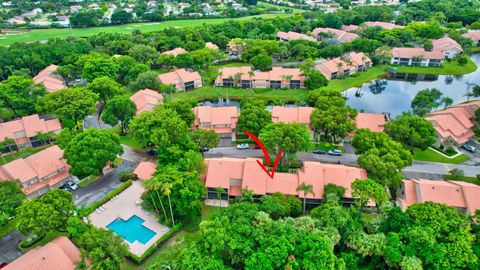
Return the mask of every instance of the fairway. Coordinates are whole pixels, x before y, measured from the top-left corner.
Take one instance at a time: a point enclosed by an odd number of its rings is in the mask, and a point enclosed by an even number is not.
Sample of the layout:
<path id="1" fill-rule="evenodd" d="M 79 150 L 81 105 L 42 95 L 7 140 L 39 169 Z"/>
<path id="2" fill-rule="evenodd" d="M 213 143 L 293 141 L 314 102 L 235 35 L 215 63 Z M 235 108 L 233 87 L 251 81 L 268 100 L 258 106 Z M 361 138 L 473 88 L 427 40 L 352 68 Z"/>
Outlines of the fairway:
<path id="1" fill-rule="evenodd" d="M 47 40 L 53 38 L 64 38 L 72 36 L 78 37 L 89 36 L 104 32 L 127 33 L 137 29 L 143 32 L 149 32 L 158 31 L 170 27 L 199 26 L 205 24 L 218 24 L 230 20 L 244 20 L 254 18 L 265 18 L 286 17 L 294 15 L 292 14 L 263 14 L 254 16 L 250 16 L 238 18 L 193 19 L 185 20 L 176 20 L 160 22 L 138 23 L 115 26 L 97 27 L 82 29 L 78 28 L 52 29 L 31 30 L 31 31 L 13 35 L 0 35 L 0 46 L 7 46 L 17 42 L 29 42 L 43 40 Z"/>

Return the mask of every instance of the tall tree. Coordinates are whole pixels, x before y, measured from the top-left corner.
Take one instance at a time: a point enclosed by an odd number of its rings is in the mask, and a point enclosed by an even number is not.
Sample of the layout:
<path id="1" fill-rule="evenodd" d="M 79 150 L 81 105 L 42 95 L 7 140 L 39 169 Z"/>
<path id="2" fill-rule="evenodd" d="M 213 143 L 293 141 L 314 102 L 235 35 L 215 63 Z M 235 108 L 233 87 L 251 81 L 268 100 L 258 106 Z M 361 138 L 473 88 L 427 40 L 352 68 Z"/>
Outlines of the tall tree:
<path id="1" fill-rule="evenodd" d="M 248 131 L 253 134 L 257 136 L 259 135 L 261 130 L 269 124 L 272 123 L 272 117 L 270 112 L 266 110 L 266 103 L 262 100 L 258 100 L 254 102 L 249 102 L 248 100 L 244 102 L 242 100 L 242 108 L 239 115 L 237 123 L 237 130 L 240 132 Z"/>
<path id="2" fill-rule="evenodd" d="M 16 211 L 18 207 L 22 204 L 26 197 L 24 193 L 22 192 L 21 187 L 16 181 L 1 181 L 0 184 L 0 225 L 5 225 L 9 218 L 15 216 Z"/>
<path id="3" fill-rule="evenodd" d="M 35 85 L 32 79 L 25 76 L 10 76 L 9 78 L 3 81 L 0 85 L 0 101 L 3 105 L 5 107 L 16 115 L 25 114 L 29 114 L 35 111 L 34 104 L 37 99 L 45 94 L 45 89 L 43 86 Z"/>
<path id="4" fill-rule="evenodd" d="M 83 67 L 82 73 L 82 77 L 89 82 L 91 82 L 97 78 L 107 76 L 105 77 L 116 78 L 118 69 L 118 65 L 109 57 L 94 57 L 96 58 L 91 58 L 86 61 Z"/>
<path id="5" fill-rule="evenodd" d="M 419 116 L 424 116 L 429 113 L 438 108 L 441 104 L 443 93 L 435 88 L 430 89 L 426 89 L 419 91 L 411 102 L 411 106 L 413 113 Z"/>
<path id="6" fill-rule="evenodd" d="M 192 135 L 193 140 L 200 146 L 200 149 L 217 147 L 217 146 L 219 142 L 219 137 L 217 133 L 213 130 L 196 129 Z"/>
<path id="7" fill-rule="evenodd" d="M 418 116 L 414 116 L 409 114 L 403 114 L 403 115 L 390 122 L 385 125 L 385 133 L 386 133 L 395 140 L 401 143 L 405 146 L 408 146 L 412 151 L 415 146 L 425 151 L 429 147 L 437 140 L 436 131 L 431 122 L 428 121 Z"/>
<path id="8" fill-rule="evenodd" d="M 366 179 L 357 179 L 353 182 L 351 186 L 352 190 L 352 196 L 356 198 L 356 204 L 362 208 L 366 206 L 370 200 L 374 201 L 376 206 L 378 207 L 388 201 L 388 197 L 384 187 L 373 180 L 368 178 Z"/>
<path id="9" fill-rule="evenodd" d="M 106 123 L 113 126 L 120 124 L 122 130 L 122 134 L 126 134 L 126 129 L 131 119 L 135 116 L 136 112 L 136 105 L 131 101 L 129 97 L 125 96 L 119 96 L 115 97 L 108 102 L 105 108 L 102 113 L 102 120 Z"/>
<path id="10" fill-rule="evenodd" d="M 99 77 L 94 79 L 91 83 L 88 84 L 87 89 L 98 95 L 100 101 L 105 104 L 112 98 L 117 95 L 119 95 L 125 93 L 125 91 L 119 83 L 118 83 L 113 79 L 109 77 L 103 76 L 104 77 Z"/>
<path id="11" fill-rule="evenodd" d="M 76 135 L 66 146 L 64 150 L 64 156 L 71 167 L 71 173 L 80 177 L 84 177 L 90 175 L 98 175 L 106 165 L 108 161 L 112 162 L 116 159 L 117 155 L 123 152 L 120 142 L 119 136 L 111 131 L 107 130 L 102 130 L 90 128 Z"/>
<path id="12" fill-rule="evenodd" d="M 298 191 L 302 191 L 303 193 L 303 213 L 305 216 L 306 212 L 306 196 L 309 194 L 315 195 L 314 191 L 313 190 L 313 185 L 302 182 L 296 189 Z"/>

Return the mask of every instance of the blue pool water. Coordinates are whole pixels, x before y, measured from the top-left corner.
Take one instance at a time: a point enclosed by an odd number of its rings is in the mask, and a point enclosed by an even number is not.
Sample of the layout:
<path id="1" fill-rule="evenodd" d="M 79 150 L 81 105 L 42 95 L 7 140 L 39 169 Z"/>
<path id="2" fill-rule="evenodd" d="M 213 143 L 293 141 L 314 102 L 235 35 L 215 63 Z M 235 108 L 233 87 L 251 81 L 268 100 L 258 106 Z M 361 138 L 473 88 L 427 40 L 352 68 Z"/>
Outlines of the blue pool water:
<path id="1" fill-rule="evenodd" d="M 126 220 L 126 221 L 120 218 L 118 218 L 109 224 L 107 228 L 111 230 L 126 240 L 130 243 L 132 243 L 136 240 L 143 244 L 145 244 L 152 238 L 157 234 L 148 228 L 142 225 L 145 221 L 143 219 L 135 215 Z"/>

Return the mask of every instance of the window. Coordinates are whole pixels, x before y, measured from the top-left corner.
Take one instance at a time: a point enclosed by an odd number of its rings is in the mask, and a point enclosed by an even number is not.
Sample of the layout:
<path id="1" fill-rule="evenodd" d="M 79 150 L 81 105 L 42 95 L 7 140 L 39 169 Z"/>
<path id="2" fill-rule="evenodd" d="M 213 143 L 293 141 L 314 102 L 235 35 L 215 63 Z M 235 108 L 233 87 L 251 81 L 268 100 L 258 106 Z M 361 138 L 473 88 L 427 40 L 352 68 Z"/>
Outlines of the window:
<path id="1" fill-rule="evenodd" d="M 223 79 L 223 86 L 226 87 L 233 87 L 233 80 L 231 79 Z"/>
<path id="2" fill-rule="evenodd" d="M 250 88 L 252 87 L 252 83 L 251 80 L 242 80 L 241 83 L 241 87 L 244 88 Z"/>
<path id="3" fill-rule="evenodd" d="M 184 85 L 185 90 L 191 90 L 195 88 L 195 86 L 194 81 L 188 81 L 190 82 L 186 82 Z"/>
<path id="4" fill-rule="evenodd" d="M 275 89 L 281 88 L 281 81 L 270 81 L 270 88 Z"/>
<path id="5" fill-rule="evenodd" d="M 290 88 L 293 89 L 299 89 L 301 87 L 300 80 L 291 80 L 290 83 Z"/>

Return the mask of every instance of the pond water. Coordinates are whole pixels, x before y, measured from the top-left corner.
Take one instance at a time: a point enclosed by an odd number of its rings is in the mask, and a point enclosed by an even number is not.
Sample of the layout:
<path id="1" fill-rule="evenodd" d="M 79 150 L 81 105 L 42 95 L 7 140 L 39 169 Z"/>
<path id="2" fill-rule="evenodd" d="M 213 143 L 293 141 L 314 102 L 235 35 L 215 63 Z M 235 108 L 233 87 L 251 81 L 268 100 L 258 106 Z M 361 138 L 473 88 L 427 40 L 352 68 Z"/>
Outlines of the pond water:
<path id="1" fill-rule="evenodd" d="M 364 84 L 361 88 L 352 88 L 345 91 L 344 94 L 347 98 L 347 104 L 360 111 L 371 113 L 390 113 L 391 117 L 395 117 L 405 111 L 410 110 L 411 101 L 419 91 L 428 88 L 437 88 L 446 96 L 452 98 L 455 104 L 467 100 L 466 93 L 475 85 L 480 83 L 480 68 L 478 68 L 475 72 L 460 76 L 443 76 L 400 74 L 393 74 L 388 76 L 390 78 L 374 80 L 369 83 Z M 476 54 L 471 58 L 479 67 L 480 65 L 480 54 Z"/>

